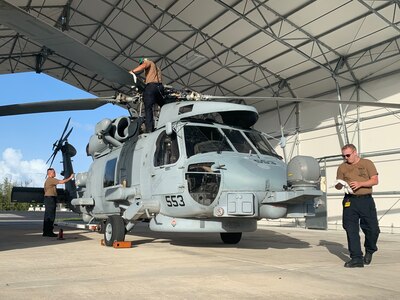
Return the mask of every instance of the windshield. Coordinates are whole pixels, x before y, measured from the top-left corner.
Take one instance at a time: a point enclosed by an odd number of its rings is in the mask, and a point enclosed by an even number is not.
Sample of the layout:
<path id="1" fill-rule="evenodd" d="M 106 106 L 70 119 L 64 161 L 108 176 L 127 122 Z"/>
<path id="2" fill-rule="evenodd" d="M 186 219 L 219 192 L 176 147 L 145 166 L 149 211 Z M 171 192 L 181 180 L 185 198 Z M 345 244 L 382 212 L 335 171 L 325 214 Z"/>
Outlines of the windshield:
<path id="1" fill-rule="evenodd" d="M 245 134 L 257 149 L 261 154 L 270 155 L 275 156 L 281 158 L 275 151 L 270 144 L 266 139 L 260 132 L 254 131 L 245 131 Z"/>
<path id="2" fill-rule="evenodd" d="M 234 150 L 230 147 L 225 138 L 218 129 L 214 127 L 188 125 L 184 127 L 185 142 L 187 157 L 193 156 L 193 155 L 201 153 L 213 152 L 230 151 Z"/>
<path id="3" fill-rule="evenodd" d="M 222 129 L 224 133 L 235 148 L 238 152 L 245 153 L 249 153 L 250 151 L 254 153 L 256 152 L 255 150 L 245 138 L 242 133 L 238 130 L 230 129 Z"/>
<path id="4" fill-rule="evenodd" d="M 211 152 L 233 151 L 235 150 L 241 153 L 255 153 L 256 149 L 260 154 L 274 156 L 282 159 L 275 151 L 268 141 L 260 132 L 253 130 L 240 130 L 229 128 L 221 128 L 220 130 L 216 127 L 211 126 L 187 125 L 184 128 L 185 143 L 187 158 L 197 154 Z M 228 142 L 229 141 L 233 145 L 233 149 Z"/>

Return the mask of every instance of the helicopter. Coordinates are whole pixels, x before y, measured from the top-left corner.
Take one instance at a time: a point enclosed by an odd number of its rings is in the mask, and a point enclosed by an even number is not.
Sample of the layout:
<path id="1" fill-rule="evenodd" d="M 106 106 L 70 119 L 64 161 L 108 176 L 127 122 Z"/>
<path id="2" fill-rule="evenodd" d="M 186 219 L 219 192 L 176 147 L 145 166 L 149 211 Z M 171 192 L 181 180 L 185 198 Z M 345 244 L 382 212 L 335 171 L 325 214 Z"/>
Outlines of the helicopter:
<path id="1" fill-rule="evenodd" d="M 167 90 L 168 97 L 178 100 L 161 106 L 155 131 L 147 134 L 141 131 L 142 119 L 133 107 L 139 104 L 140 92 L 135 98 L 120 97 L 115 100 L 121 106 L 125 105 L 132 114 L 111 120 L 106 118 L 98 122 L 86 148 L 87 155 L 93 159 L 89 171 L 75 174 L 75 180 L 65 184 L 65 192 L 61 193 L 72 210 L 81 214 L 85 222 L 98 222 L 103 225 L 104 241 L 108 247 L 115 241 L 123 241 L 127 232 L 131 231 L 138 222 L 148 222 L 150 230 L 165 232 L 219 232 L 223 243 L 236 244 L 241 240 L 242 233 L 257 230 L 257 220 L 264 218 L 273 219 L 285 217 L 298 217 L 313 216 L 321 193 L 319 189 L 320 172 L 318 162 L 310 156 L 296 156 L 287 165 L 276 152 L 264 134 L 251 128 L 258 119 L 258 113 L 254 107 L 235 103 L 203 101 L 198 93 L 185 91 L 178 94 L 175 89 Z M 73 173 L 71 158 L 76 154 L 76 150 L 67 140 L 72 129 L 67 132 L 68 122 L 62 135 L 53 147 L 52 162 L 59 150 L 63 157 L 63 175 L 68 176 Z M 13 199 L 30 197 L 38 198 L 39 189 L 34 196 L 17 186 L 13 193 Z M 15 113 L 24 109 L 24 103 L 17 107 L 11 106 L 0 107 L 0 114 Z"/>
<path id="2" fill-rule="evenodd" d="M 216 102 L 210 100 L 226 100 L 245 99 L 245 97 L 203 95 L 190 90 L 166 89 L 165 96 L 171 102 L 162 106 L 156 117 L 157 122 L 155 132 L 142 133 L 141 99 L 144 83 L 138 78 L 133 78 L 125 69 L 63 32 L 5 1 L 0 1 L 0 15 L 3 24 L 46 47 L 46 57 L 55 53 L 72 61 L 117 85 L 132 88 L 130 95 L 118 93 L 113 97 L 40 102 L 14 105 L 0 106 L 0 116 L 44 112 L 95 109 L 103 105 L 112 104 L 126 108 L 128 115 L 114 119 L 103 119 L 98 122 L 85 150 L 92 161 L 89 171 L 78 173 L 58 194 L 72 210 L 80 214 L 86 223 L 99 223 L 104 233 L 104 243 L 111 247 L 114 241 L 123 241 L 127 232 L 131 231 L 140 222 L 147 222 L 151 230 L 158 232 L 174 232 L 219 233 L 222 241 L 227 244 L 239 243 L 243 233 L 257 230 L 257 221 L 263 219 L 312 217 L 320 201 L 320 170 L 318 162 L 310 156 L 296 156 L 287 163 L 277 154 L 264 133 L 253 129 L 259 117 L 257 110 L 252 106 L 228 102 Z M 61 151 L 63 164 L 62 174 L 66 177 L 73 173 L 72 159 L 77 150 L 67 141 L 70 134 L 67 124 L 61 136 L 54 145 L 51 160 Z M 13 200 L 40 199 L 44 193 L 42 188 L 26 188 L 14 187 Z M 274 101 L 338 103 L 338 100 L 270 97 L 246 97 Z M 356 105 L 382 106 L 382 103 L 360 102 Z M 351 101 L 340 100 L 341 104 L 355 104 Z M 389 107 L 399 108 L 397 104 L 385 104 Z"/>

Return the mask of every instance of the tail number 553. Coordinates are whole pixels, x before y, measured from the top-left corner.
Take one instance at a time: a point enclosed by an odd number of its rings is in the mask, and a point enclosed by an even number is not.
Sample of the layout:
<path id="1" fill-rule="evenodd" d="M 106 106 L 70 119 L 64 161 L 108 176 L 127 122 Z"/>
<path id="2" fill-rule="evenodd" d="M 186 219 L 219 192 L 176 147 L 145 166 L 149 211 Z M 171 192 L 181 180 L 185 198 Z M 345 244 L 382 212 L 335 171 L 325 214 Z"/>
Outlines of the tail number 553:
<path id="1" fill-rule="evenodd" d="M 172 207 L 185 206 L 185 203 L 182 195 L 169 195 L 165 196 L 165 199 L 168 207 Z"/>

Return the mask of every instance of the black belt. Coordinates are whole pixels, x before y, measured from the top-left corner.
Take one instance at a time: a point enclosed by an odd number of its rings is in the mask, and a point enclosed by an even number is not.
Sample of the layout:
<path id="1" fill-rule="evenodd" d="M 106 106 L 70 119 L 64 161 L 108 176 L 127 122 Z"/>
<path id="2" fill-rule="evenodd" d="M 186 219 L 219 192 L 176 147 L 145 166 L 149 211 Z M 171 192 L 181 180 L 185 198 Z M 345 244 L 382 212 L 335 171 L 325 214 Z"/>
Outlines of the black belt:
<path id="1" fill-rule="evenodd" d="M 345 194 L 346 197 L 353 198 L 369 197 L 370 197 L 373 195 L 371 194 L 358 195 L 354 194 Z"/>

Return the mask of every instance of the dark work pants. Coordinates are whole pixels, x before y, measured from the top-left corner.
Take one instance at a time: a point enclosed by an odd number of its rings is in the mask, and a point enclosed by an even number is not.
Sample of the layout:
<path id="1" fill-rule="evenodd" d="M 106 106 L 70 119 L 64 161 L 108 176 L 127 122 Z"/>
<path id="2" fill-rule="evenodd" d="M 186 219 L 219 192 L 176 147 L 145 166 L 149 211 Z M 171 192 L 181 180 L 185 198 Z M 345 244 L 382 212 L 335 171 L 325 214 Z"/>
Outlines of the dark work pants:
<path id="1" fill-rule="evenodd" d="M 366 252 L 373 253 L 378 250 L 377 246 L 377 242 L 380 231 L 377 216 L 376 208 L 374 200 L 371 195 L 359 196 L 358 197 L 349 195 L 345 195 L 342 203 L 343 207 L 343 227 L 346 231 L 350 256 L 352 258 L 358 259 L 363 257 L 363 253 L 361 249 L 360 237 L 359 232 L 361 228 L 365 236 L 364 248 Z M 349 202 L 351 204 L 345 204 Z"/>
<path id="2" fill-rule="evenodd" d="M 56 215 L 56 197 L 52 197 L 46 196 L 44 198 L 45 211 L 44 215 L 43 232 L 45 234 L 53 233 L 55 217 Z"/>
<path id="3" fill-rule="evenodd" d="M 163 96 L 164 92 L 164 88 L 162 84 L 160 83 L 147 83 L 143 94 L 143 98 L 145 110 L 145 120 L 146 132 L 150 132 L 154 131 L 154 125 L 153 108 L 156 103 L 161 107 L 165 104 L 164 98 Z"/>

